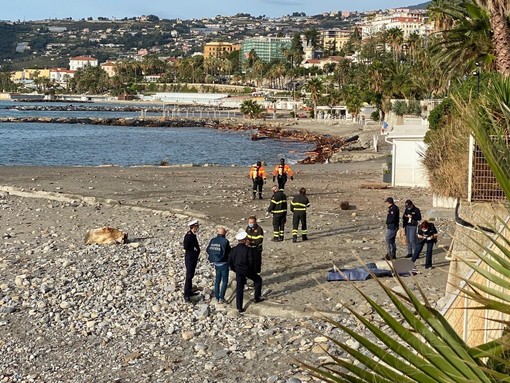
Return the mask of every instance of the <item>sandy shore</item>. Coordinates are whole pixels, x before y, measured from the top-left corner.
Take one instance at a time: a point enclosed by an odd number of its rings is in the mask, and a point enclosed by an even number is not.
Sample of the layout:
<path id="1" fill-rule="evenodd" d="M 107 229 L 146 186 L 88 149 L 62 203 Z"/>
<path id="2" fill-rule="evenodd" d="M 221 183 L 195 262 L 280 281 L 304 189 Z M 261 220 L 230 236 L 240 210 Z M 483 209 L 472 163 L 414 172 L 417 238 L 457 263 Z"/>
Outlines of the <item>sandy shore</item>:
<path id="1" fill-rule="evenodd" d="M 263 200 L 252 200 L 247 167 L 114 167 L 80 168 L 0 167 L 0 185 L 41 198 L 16 197 L 14 192 L 4 196 L 0 213 L 0 234 L 4 235 L 0 248 L 0 308 L 10 307 L 8 297 L 17 296 L 20 304 L 0 314 L 1 330 L 8 335 L 0 345 L 7 371 L 3 381 L 31 381 L 25 376 L 33 370 L 46 371 L 38 381 L 99 381 L 106 376 L 119 381 L 203 381 L 284 382 L 293 375 L 306 382 L 311 379 L 292 367 L 290 357 L 311 358 L 314 362 L 325 361 L 314 346 L 314 334 L 301 329 L 302 346 L 287 329 L 318 324 L 316 320 L 289 319 L 288 316 L 310 316 L 316 309 L 345 317 L 341 304 L 349 303 L 372 315 L 350 284 L 342 282 L 326 283 L 326 273 L 334 264 L 339 268 L 380 261 L 385 252 L 384 241 L 386 209 L 384 199 L 392 195 L 401 208 L 407 198 L 413 200 L 426 217 L 435 218 L 440 234 L 439 245 L 434 253 L 435 269 L 424 271 L 421 258 L 417 263 L 420 274 L 408 279 L 410 284 L 418 284 L 433 303 L 443 296 L 449 262 L 444 260 L 453 230 L 453 214 L 431 210 L 432 196 L 428 190 L 403 188 L 372 190 L 360 188 L 362 183 L 381 181 L 383 158 L 374 161 L 294 166 L 295 179 L 287 184 L 286 193 L 290 198 L 302 187 L 307 188 L 311 206 L 309 213 L 309 242 L 291 243 L 290 213 L 284 243 L 271 243 L 271 219 L 265 217 L 269 197 L 270 181 L 265 187 Z M 103 256 L 121 263 L 128 271 L 131 266 L 118 254 L 137 257 L 149 265 L 153 256 L 156 266 L 141 266 L 137 273 L 153 275 L 154 281 L 168 280 L 169 268 L 173 270 L 172 298 L 145 298 L 154 312 L 180 299 L 183 279 L 180 244 L 188 217 L 202 220 L 200 242 L 205 246 L 219 224 L 230 229 L 231 240 L 237 229 L 246 227 L 246 218 L 256 214 L 265 233 L 262 274 L 266 301 L 259 307 L 250 305 L 242 323 L 246 331 L 261 323 L 270 348 L 249 335 L 250 348 L 242 342 L 239 364 L 224 363 L 221 369 L 194 358 L 198 345 L 205 344 L 204 355 L 213 358 L 231 345 L 212 352 L 215 337 L 245 337 L 242 332 L 232 334 L 239 319 L 222 316 L 223 329 L 195 330 L 201 319 L 195 319 L 164 336 L 169 345 L 153 347 L 167 350 L 171 342 L 183 342 L 185 332 L 192 332 L 197 340 L 193 345 L 178 343 L 176 358 L 186 362 L 139 361 L 132 353 L 143 349 L 140 355 L 147 355 L 146 342 L 163 334 L 125 324 L 126 335 L 119 338 L 108 338 L 109 331 L 95 330 L 96 321 L 81 319 L 78 309 L 72 323 L 90 323 L 91 331 L 79 330 L 76 324 L 68 331 L 65 323 L 57 329 L 60 343 L 52 346 L 55 351 L 84 347 L 92 358 L 77 369 L 90 369 L 88 374 L 68 380 L 62 378 L 73 371 L 71 356 L 61 375 L 44 368 L 37 356 L 23 368 L 14 366 L 25 358 L 30 358 L 31 352 L 12 348 L 16 342 L 28 341 L 23 333 L 32 334 L 31 310 L 35 310 L 34 319 L 54 301 L 44 296 L 30 304 L 30 278 L 47 264 L 66 264 L 63 260 L 97 262 Z M 84 246 L 83 238 L 87 230 L 106 225 L 127 231 L 133 244 L 105 250 Z M 200 304 L 208 306 L 212 281 L 211 271 L 203 255 L 196 282 L 203 294 Z M 387 303 L 373 280 L 355 284 L 373 297 Z M 49 202 L 41 192 L 75 198 L 76 202 Z M 86 272 L 76 265 L 77 269 L 61 277 L 65 280 L 82 279 Z M 104 361 L 101 369 L 90 366 L 100 360 L 104 348 L 116 361 Z M 174 311 L 196 315 L 181 301 Z M 207 320 L 214 321 L 220 311 L 212 308 Z M 348 200 L 351 210 L 341 210 L 339 204 Z M 138 280 L 127 275 L 124 288 Z M 25 380 L 14 380 L 14 373 L 24 373 Z M 403 257 L 407 251 L 399 244 L 398 256 Z M 270 349 L 280 358 L 278 362 L 268 354 Z M 385 283 L 396 287 L 394 279 L 386 278 Z M 231 359 L 239 352 L 234 347 L 229 353 Z M 168 317 L 165 329 L 177 319 Z M 147 372 L 159 368 L 154 378 Z M 49 330 L 38 335 L 51 337 Z M 266 332 L 272 327 L 279 329 L 273 333 Z M 261 319 L 274 314 L 277 319 Z M 128 338 L 129 347 L 120 346 Z M 231 302 L 226 312 L 235 307 Z M 163 248 L 169 245 L 166 257 Z M 102 326 L 112 326 L 108 320 Z M 58 360 L 48 356 L 48 362 Z M 82 203 L 85 196 L 90 203 Z"/>

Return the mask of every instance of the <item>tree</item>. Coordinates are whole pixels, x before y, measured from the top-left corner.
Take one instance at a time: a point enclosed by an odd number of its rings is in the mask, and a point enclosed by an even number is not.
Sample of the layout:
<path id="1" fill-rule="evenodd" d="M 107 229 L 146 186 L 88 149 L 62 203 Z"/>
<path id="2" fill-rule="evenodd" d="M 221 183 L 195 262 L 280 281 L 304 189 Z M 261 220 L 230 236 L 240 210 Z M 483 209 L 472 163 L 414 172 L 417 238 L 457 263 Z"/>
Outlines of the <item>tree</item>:
<path id="1" fill-rule="evenodd" d="M 240 108 L 241 113 L 246 116 L 246 114 L 250 118 L 255 118 L 259 117 L 262 112 L 262 106 L 255 101 L 250 99 L 248 100 L 244 100 L 241 105 Z"/>
<path id="2" fill-rule="evenodd" d="M 313 104 L 314 118 L 318 117 L 317 116 L 317 107 L 318 101 L 321 96 L 323 89 L 323 84 L 321 80 L 316 77 L 311 79 L 305 84 L 305 88 L 310 94 L 310 98 Z"/>
<path id="3" fill-rule="evenodd" d="M 510 2 L 507 0 L 476 0 L 479 5 L 487 9 L 489 13 L 492 30 L 492 39 L 496 54 L 496 67 L 499 72 L 510 76 Z"/>

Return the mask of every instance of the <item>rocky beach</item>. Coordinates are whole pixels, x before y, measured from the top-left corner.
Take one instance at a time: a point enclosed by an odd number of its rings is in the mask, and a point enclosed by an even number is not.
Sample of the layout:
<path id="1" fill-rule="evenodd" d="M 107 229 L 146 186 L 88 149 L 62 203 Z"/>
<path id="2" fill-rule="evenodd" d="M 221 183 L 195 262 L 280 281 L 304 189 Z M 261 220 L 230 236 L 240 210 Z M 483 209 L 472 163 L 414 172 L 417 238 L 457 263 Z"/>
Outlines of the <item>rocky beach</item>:
<path id="1" fill-rule="evenodd" d="M 427 218 L 434 219 L 440 232 L 440 242 L 434 253 L 434 270 L 424 270 L 421 258 L 417 263 L 418 275 L 405 279 L 409 284 L 422 288 L 430 302 L 441 305 L 449 263 L 444 260 L 453 230 L 453 214 L 431 209 L 432 195 L 425 189 L 365 189 L 361 184 L 380 183 L 384 156 L 367 161 L 293 166 L 296 180 L 287 183 L 286 192 L 290 198 L 301 187 L 307 188 L 312 207 L 309 212 L 309 242 L 291 243 L 289 222 L 286 227 L 286 241 L 271 243 L 271 219 L 265 217 L 271 185 L 264 185 L 264 200 L 252 200 L 247 168 L 210 166 L 116 167 L 1 167 L 0 234 L 0 382 L 304 382 L 315 380 L 297 366 L 297 359 L 317 364 L 331 360 L 324 350 L 341 357 L 341 350 L 334 349 L 324 336 L 346 337 L 319 318 L 325 314 L 363 332 L 343 305 L 351 305 L 375 322 L 377 317 L 358 295 L 350 282 L 326 282 L 327 271 L 334 266 L 341 268 L 372 262 L 383 263 L 386 207 L 383 200 L 391 194 L 400 207 L 407 198 L 413 200 Z M 214 271 L 203 252 L 194 282 L 200 293 L 193 304 L 186 303 L 182 296 L 184 265 L 181 244 L 189 218 L 198 218 L 202 224 L 198 239 L 204 249 L 218 224 L 229 228 L 228 238 L 235 244 L 233 237 L 238 229 L 246 227 L 246 217 L 255 213 L 266 232 L 262 268 L 264 303 L 253 305 L 252 289 L 245 292 L 246 313 L 240 316 L 235 309 L 233 287 L 229 287 L 227 305 L 217 305 L 211 299 Z M 87 230 L 103 226 L 117 227 L 129 234 L 128 244 L 114 246 L 84 245 Z M 392 310 L 388 300 L 372 280 L 353 283 Z M 383 282 L 398 289 L 396 280 L 385 278 Z M 407 253 L 400 243 L 397 256 L 402 257 Z M 342 211 L 340 204 L 347 201 L 350 209 Z"/>

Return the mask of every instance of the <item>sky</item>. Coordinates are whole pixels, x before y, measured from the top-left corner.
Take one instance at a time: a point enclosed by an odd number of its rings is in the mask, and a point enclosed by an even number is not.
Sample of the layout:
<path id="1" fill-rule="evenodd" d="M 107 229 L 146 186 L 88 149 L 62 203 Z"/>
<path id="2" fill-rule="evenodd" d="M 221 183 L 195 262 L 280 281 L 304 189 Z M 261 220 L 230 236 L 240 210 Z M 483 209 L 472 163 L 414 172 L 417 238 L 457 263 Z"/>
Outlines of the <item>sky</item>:
<path id="1" fill-rule="evenodd" d="M 208 17 L 213 17 L 217 15 L 234 15 L 238 13 L 248 13 L 254 16 L 266 15 L 268 17 L 274 17 L 286 15 L 295 12 L 304 12 L 308 15 L 314 15 L 329 11 L 352 11 L 356 10 L 361 11 L 382 9 L 407 6 L 421 3 L 426 0 L 189 0 L 185 1 L 177 0 L 17 0 L 11 2 L 0 11 L 0 20 L 23 21 L 70 17 L 77 19 L 92 17 L 121 18 L 153 14 L 161 18 L 173 19 L 177 18 L 186 19 Z"/>

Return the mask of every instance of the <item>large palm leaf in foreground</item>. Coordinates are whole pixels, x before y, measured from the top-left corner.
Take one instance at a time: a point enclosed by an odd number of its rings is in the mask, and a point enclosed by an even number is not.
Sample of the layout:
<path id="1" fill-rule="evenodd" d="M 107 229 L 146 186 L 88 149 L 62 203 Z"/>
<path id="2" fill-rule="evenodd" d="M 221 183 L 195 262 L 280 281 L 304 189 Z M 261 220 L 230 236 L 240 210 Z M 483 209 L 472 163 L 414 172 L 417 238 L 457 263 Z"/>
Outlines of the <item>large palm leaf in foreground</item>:
<path id="1" fill-rule="evenodd" d="M 359 342 L 362 348 L 356 349 L 343 342 L 330 338 L 332 342 L 348 356 L 340 358 L 330 351 L 332 361 L 317 367 L 307 363 L 301 364 L 314 375 L 326 382 L 379 383 L 430 383 L 439 382 L 443 383 L 510 382 L 508 351 L 510 347 L 510 334 L 502 332 L 500 338 L 476 347 L 469 347 L 453 329 L 443 316 L 428 303 L 421 291 L 413 292 L 400 277 L 396 277 L 405 294 L 399 295 L 380 281 L 376 281 L 390 299 L 398 314 L 391 313 L 358 288 L 359 292 L 380 318 L 380 323 L 368 320 L 351 307 L 346 307 L 366 328 L 369 337 L 330 319 L 326 320 Z M 510 123 L 510 78 L 498 77 L 474 105 L 457 105 L 465 118 L 506 195 L 510 201 L 510 149 L 500 137 L 509 133 Z M 477 303 L 477 309 L 493 310 L 510 316 L 510 239 L 503 234 L 510 232 L 506 217 L 500 220 L 502 226 L 496 229 L 499 234 L 492 237 L 487 236 L 483 254 L 476 254 L 480 262 L 468 265 L 477 273 L 481 274 L 490 284 L 477 283 L 467 279 L 461 292 Z M 498 325 L 510 326 L 510 321 L 500 320 Z"/>

